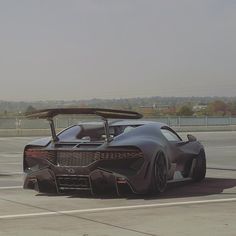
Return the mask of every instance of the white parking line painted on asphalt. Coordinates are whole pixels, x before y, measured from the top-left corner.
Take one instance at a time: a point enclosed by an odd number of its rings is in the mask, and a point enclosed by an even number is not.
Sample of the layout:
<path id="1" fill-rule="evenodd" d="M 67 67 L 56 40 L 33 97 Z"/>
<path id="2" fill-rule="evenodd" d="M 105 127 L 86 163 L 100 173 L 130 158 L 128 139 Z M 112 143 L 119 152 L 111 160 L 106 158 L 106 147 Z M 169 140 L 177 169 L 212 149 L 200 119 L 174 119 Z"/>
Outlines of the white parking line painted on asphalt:
<path id="1" fill-rule="evenodd" d="M 29 217 L 43 216 L 60 215 L 74 214 L 83 213 L 91 213 L 102 212 L 118 210 L 124 210 L 141 209 L 159 207 L 169 207 L 173 206 L 192 205 L 200 204 L 215 203 L 221 203 L 232 202 L 236 201 L 236 198 L 227 198 L 225 199 L 219 199 L 201 200 L 195 201 L 175 202 L 166 203 L 148 204 L 141 205 L 125 206 L 110 207 L 102 208 L 82 209 L 74 210 L 58 211 L 31 213 L 25 214 L 5 215 L 0 216 L 0 220 L 3 219 L 26 218 Z"/>
<path id="2" fill-rule="evenodd" d="M 225 150 L 227 148 L 235 148 L 236 146 L 236 145 L 226 145 L 224 146 L 209 146 L 205 148 L 208 149 L 212 149 L 210 148 L 215 149 L 224 149 Z"/>
<path id="3" fill-rule="evenodd" d="M 23 172 L 5 172 L 1 173 L 0 171 L 0 175 L 22 175 L 25 173 Z"/>
<path id="4" fill-rule="evenodd" d="M 24 187 L 22 186 L 9 186 L 7 187 L 0 187 L 0 190 L 15 189 L 21 189 Z"/>
<path id="5" fill-rule="evenodd" d="M 18 165 L 22 164 L 22 162 L 0 162 L 1 165 Z"/>

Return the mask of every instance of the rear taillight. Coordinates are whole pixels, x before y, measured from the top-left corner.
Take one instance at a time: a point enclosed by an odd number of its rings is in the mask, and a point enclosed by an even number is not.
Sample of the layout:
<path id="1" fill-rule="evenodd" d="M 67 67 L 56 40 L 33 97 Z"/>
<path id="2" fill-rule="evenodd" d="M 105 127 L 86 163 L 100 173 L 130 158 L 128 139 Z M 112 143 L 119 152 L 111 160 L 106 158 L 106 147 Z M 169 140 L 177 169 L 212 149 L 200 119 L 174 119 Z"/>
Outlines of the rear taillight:
<path id="1" fill-rule="evenodd" d="M 119 150 L 115 151 L 99 151 L 95 152 L 94 156 L 94 160 L 117 160 L 132 159 L 136 159 L 143 158 L 143 153 L 141 151 L 131 150 L 132 151 L 127 150 L 123 151 L 118 151 Z"/>
<path id="2" fill-rule="evenodd" d="M 55 152 L 53 151 L 49 151 L 40 149 L 36 149 L 30 148 L 24 151 L 26 152 L 24 154 L 25 158 L 35 158 L 46 159 L 53 162 L 55 161 Z"/>

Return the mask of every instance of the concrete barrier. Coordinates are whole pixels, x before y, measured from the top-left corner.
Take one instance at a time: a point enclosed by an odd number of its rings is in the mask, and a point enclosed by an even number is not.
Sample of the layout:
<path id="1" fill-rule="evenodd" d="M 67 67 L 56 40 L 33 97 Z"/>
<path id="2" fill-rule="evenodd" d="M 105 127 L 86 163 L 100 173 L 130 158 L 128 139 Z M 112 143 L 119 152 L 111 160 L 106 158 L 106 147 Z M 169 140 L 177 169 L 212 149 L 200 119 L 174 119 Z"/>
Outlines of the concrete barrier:
<path id="1" fill-rule="evenodd" d="M 50 129 L 0 129 L 0 137 L 29 137 L 38 136 L 36 137 L 45 136 L 51 136 L 51 134 Z M 182 127 L 176 126 L 172 126 L 173 129 L 178 132 L 201 132 L 228 131 L 236 131 L 236 125 L 231 125 L 229 126 L 180 126 Z M 63 129 L 57 129 L 57 133 L 61 131 Z"/>

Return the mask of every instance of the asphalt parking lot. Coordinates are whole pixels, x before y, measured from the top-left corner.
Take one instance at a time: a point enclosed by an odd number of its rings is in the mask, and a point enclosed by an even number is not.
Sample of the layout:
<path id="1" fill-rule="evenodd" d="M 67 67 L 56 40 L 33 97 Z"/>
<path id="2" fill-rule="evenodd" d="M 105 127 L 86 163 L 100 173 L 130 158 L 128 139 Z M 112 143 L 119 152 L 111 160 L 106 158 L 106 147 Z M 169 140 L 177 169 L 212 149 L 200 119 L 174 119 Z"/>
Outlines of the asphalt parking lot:
<path id="1" fill-rule="evenodd" d="M 193 134 L 205 145 L 207 157 L 207 177 L 202 183 L 194 183 L 188 182 L 171 184 L 165 193 L 159 196 L 152 197 L 146 196 L 108 197 L 94 197 L 87 195 L 51 195 L 39 194 L 34 191 L 22 189 L 23 178 L 22 169 L 22 152 L 25 144 L 34 138 L 0 138 L 0 236 L 11 235 L 58 235 L 104 236 L 117 235 L 194 235 L 236 235 L 236 132 L 201 132 Z M 180 136 L 187 136 L 183 132 Z"/>

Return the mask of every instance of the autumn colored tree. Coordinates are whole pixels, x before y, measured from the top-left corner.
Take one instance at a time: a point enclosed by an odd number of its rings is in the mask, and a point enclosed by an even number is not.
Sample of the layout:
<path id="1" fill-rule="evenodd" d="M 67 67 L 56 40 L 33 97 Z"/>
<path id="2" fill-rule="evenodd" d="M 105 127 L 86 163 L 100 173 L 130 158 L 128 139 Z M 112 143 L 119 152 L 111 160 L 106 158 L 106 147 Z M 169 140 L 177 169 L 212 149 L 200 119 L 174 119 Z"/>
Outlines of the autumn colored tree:
<path id="1" fill-rule="evenodd" d="M 236 114 L 236 102 L 231 102 L 228 104 L 230 111 L 231 115 L 235 116 Z"/>
<path id="2" fill-rule="evenodd" d="M 221 115 L 223 116 L 229 113 L 230 113 L 228 105 L 223 101 L 221 100 L 217 100 L 210 103 L 209 104 L 207 110 L 208 115 Z"/>
<path id="3" fill-rule="evenodd" d="M 193 113 L 192 107 L 191 107 L 187 105 L 184 105 L 180 107 L 177 113 L 177 115 L 182 116 L 192 116 L 194 112 Z"/>

